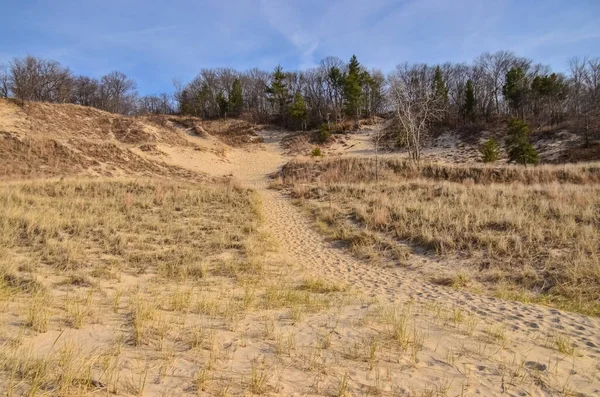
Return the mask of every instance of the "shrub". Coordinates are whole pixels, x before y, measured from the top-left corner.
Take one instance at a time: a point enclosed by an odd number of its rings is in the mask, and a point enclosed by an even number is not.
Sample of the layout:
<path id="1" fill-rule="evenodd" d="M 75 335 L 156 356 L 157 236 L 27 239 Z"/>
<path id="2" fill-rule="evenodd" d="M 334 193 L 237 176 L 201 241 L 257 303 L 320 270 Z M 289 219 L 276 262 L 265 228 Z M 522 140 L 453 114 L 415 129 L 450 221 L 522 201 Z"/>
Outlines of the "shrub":
<path id="1" fill-rule="evenodd" d="M 482 157 L 483 162 L 487 163 L 491 163 L 497 161 L 499 157 L 499 151 L 500 147 L 496 140 L 490 138 L 483 144 L 480 150 Z"/>
<path id="2" fill-rule="evenodd" d="M 331 134 L 331 133 L 327 124 L 323 124 L 320 129 L 320 130 L 316 132 L 315 136 L 315 140 L 319 143 L 324 143 L 330 138 Z"/>
<path id="3" fill-rule="evenodd" d="M 312 150 L 311 155 L 314 157 L 319 157 L 323 155 L 321 150 L 320 147 L 316 147 Z"/>
<path id="4" fill-rule="evenodd" d="M 509 161 L 524 165 L 531 164 L 539 164 L 539 157 L 537 152 L 529 140 L 529 126 L 524 121 L 515 118 L 510 120 L 508 126 L 508 133 L 507 144 Z"/>
<path id="5" fill-rule="evenodd" d="M 401 133 L 403 134 L 399 134 L 397 138 L 395 143 L 396 147 L 401 148 L 406 148 L 407 146 L 407 140 L 405 134 Z"/>

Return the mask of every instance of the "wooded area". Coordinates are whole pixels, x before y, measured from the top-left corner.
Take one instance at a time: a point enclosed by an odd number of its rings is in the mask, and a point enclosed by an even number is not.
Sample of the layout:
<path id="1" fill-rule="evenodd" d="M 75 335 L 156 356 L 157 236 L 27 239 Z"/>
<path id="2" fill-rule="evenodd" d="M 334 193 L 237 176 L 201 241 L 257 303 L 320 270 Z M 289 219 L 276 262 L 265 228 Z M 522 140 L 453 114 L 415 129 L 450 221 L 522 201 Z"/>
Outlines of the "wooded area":
<path id="1" fill-rule="evenodd" d="M 433 123 L 457 127 L 468 124 L 493 122 L 500 116 L 513 116 L 526 120 L 534 129 L 569 122 L 569 127 L 590 137 L 598 133 L 600 116 L 600 58 L 574 58 L 569 60 L 569 74 L 553 73 L 549 67 L 507 51 L 483 54 L 470 63 L 448 63 L 437 65 L 400 63 L 388 76 L 378 69 L 366 70 L 353 55 L 348 63 L 336 57 L 326 57 L 316 67 L 300 71 L 286 71 L 279 65 L 272 72 L 256 69 L 241 71 L 229 68 L 202 69 L 194 79 L 186 84 L 174 80 L 174 93 L 142 96 L 137 94 L 135 81 L 120 72 L 112 72 L 99 79 L 76 75 L 68 68 L 55 61 L 30 56 L 14 59 L 7 65 L 0 65 L 0 96 L 13 97 L 21 101 L 42 101 L 80 104 L 122 114 L 175 113 L 210 119 L 222 117 L 242 117 L 255 122 L 276 124 L 291 129 L 308 129 L 348 120 L 356 121 L 376 115 L 397 115 L 408 145 Z"/>

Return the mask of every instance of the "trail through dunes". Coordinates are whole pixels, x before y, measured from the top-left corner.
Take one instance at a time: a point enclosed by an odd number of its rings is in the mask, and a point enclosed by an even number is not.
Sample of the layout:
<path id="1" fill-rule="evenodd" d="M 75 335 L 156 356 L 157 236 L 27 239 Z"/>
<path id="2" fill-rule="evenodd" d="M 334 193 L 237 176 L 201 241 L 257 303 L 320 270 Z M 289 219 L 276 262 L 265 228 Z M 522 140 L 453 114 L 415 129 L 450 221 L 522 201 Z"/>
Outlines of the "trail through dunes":
<path id="1" fill-rule="evenodd" d="M 378 264 L 358 259 L 345 244 L 329 239 L 316 222 L 285 190 L 274 189 L 272 176 L 293 158 L 285 152 L 286 133 L 237 122 L 166 117 L 124 117 L 70 105 L 30 104 L 24 108 L 0 100 L 0 155 L 7 159 L 0 168 L 1 191 L 0 239 L 0 344 L 0 389 L 11 395 L 79 395 L 105 394 L 147 396 L 249 395 L 404 396 L 600 396 L 600 319 L 543 306 L 505 300 L 435 284 L 418 271 L 388 263 Z M 342 137 L 323 149 L 327 158 L 373 156 L 372 129 Z M 396 160 L 398 153 L 384 153 L 383 157 Z"/>
<path id="2" fill-rule="evenodd" d="M 475 383 L 476 394 L 499 395 L 510 389 L 519 391 L 508 395 L 542 395 L 567 394 L 577 391 L 589 395 L 600 395 L 600 320 L 582 315 L 565 312 L 542 306 L 502 300 L 435 285 L 404 269 L 375 266 L 359 261 L 319 233 L 310 220 L 284 193 L 269 188 L 269 176 L 288 160 L 279 146 L 279 133 L 266 130 L 263 134 L 264 143 L 262 149 L 253 151 L 235 150 L 229 154 L 227 163 L 215 164 L 211 172 L 217 176 L 230 175 L 236 180 L 256 190 L 260 195 L 263 207 L 265 227 L 279 244 L 279 259 L 299 266 L 308 274 L 344 283 L 376 300 L 418 308 L 418 324 L 426 330 L 429 336 L 423 343 L 423 349 L 431 359 L 414 367 L 410 376 L 420 380 L 424 385 L 436 378 L 459 379 L 449 387 L 448 395 L 461 395 L 460 387 L 464 388 L 464 378 Z M 532 380 L 527 388 L 520 388 L 517 378 L 523 377 L 526 372 Z M 456 362 L 438 358 L 442 350 L 449 354 L 456 354 Z M 473 336 L 467 336 L 461 329 L 461 322 L 467 328 L 472 327 Z M 440 316 L 445 318 L 443 327 L 435 325 Z M 488 345 L 489 337 L 495 342 Z M 454 327 L 445 326 L 454 323 Z"/>

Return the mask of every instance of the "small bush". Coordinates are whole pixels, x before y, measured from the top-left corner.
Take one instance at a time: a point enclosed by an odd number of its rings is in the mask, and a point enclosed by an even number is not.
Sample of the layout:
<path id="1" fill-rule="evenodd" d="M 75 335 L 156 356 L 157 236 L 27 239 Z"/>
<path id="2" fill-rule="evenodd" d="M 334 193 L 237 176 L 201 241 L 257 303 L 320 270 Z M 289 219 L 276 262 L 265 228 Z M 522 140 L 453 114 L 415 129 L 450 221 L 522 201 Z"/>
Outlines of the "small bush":
<path id="1" fill-rule="evenodd" d="M 490 138 L 483 144 L 480 150 L 482 157 L 483 162 L 488 163 L 492 163 L 498 160 L 499 156 L 499 145 L 495 139 Z"/>
<path id="2" fill-rule="evenodd" d="M 396 147 L 401 148 L 405 148 L 407 147 L 407 143 L 406 136 L 403 134 L 399 134 L 395 142 Z"/>
<path id="3" fill-rule="evenodd" d="M 508 135 L 507 142 L 509 161 L 524 165 L 531 164 L 539 164 L 539 157 L 537 152 L 529 140 L 529 126 L 523 121 L 519 119 L 513 119 L 509 121 L 508 128 Z"/>
<path id="4" fill-rule="evenodd" d="M 319 143 L 324 143 L 330 138 L 331 134 L 331 133 L 327 124 L 323 124 L 320 129 L 320 130 L 316 132 L 315 137 L 315 141 Z"/>
<path id="5" fill-rule="evenodd" d="M 321 150 L 320 147 L 316 147 L 312 150 L 311 155 L 313 157 L 319 157 L 323 155 Z"/>

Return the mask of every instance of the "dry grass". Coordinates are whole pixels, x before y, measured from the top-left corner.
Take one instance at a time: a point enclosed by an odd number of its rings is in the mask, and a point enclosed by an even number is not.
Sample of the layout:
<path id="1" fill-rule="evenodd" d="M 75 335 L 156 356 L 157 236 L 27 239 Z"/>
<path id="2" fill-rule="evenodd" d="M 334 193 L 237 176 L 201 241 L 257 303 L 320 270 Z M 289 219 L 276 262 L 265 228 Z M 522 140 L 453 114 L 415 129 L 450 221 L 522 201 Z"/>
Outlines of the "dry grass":
<path id="1" fill-rule="evenodd" d="M 131 382 L 109 377 L 108 367 L 115 367 L 117 372 L 128 366 L 118 362 L 120 353 L 106 352 L 113 344 L 131 346 L 128 359 L 133 359 L 136 347 L 145 346 L 157 351 L 173 350 L 175 328 L 182 336 L 187 326 L 168 314 L 192 312 L 195 302 L 200 302 L 196 289 L 187 286 L 221 271 L 219 266 L 226 261 L 230 269 L 239 273 L 258 269 L 247 265 L 257 260 L 249 249 L 249 240 L 256 232 L 258 217 L 255 197 L 248 191 L 229 184 L 195 184 L 162 180 L 75 179 L 56 181 L 7 182 L 0 185 L 0 291 L 4 305 L 0 316 L 4 322 L 11 318 L 18 319 L 3 327 L 0 337 L 0 383 L 16 395 L 91 393 L 101 387 L 116 393 L 128 388 L 141 395 L 146 383 L 147 369 L 132 372 Z M 79 342 L 76 348 L 90 351 L 64 351 L 71 342 L 63 334 L 78 335 L 77 331 L 88 332 L 91 328 L 110 338 Z M 217 313 L 231 317 L 236 309 L 232 300 L 222 301 L 213 293 Z M 48 334 L 53 341 L 50 348 L 39 340 L 35 334 Z M 88 368 L 79 366 L 80 360 L 86 361 Z M 248 274 L 247 281 L 260 274 Z"/>
<path id="2" fill-rule="evenodd" d="M 281 379 L 283 368 L 301 366 L 295 334 L 307 322 L 356 300 L 346 286 L 312 276 L 296 276 L 278 263 L 265 264 L 266 252 L 273 247 L 267 236 L 257 230 L 260 224 L 259 201 L 252 192 L 228 183 L 192 183 L 161 180 L 101 179 L 72 179 L 55 181 L 6 182 L 0 185 L 0 321 L 0 387 L 11 395 L 92 395 L 97 393 L 123 395 L 173 395 L 267 393 L 282 391 Z M 249 349 L 242 357 L 236 356 L 236 349 Z"/>
<path id="3" fill-rule="evenodd" d="M 8 172 L 9 179 L 39 175 L 72 175 L 77 161 L 89 160 L 100 175 L 149 174 L 153 179 L 89 178 L 0 182 L 0 389 L 8 396 L 81 396 L 90 395 L 169 396 L 276 394 L 416 396 L 423 395 L 497 395 L 506 390 L 513 395 L 556 393 L 569 389 L 571 383 L 590 391 L 598 380 L 596 361 L 580 355 L 580 341 L 572 335 L 555 334 L 511 346 L 516 339 L 511 329 L 488 323 L 458 307 L 428 306 L 410 301 L 388 305 L 356 292 L 346 280 L 307 268 L 300 257 L 291 258 L 263 228 L 259 195 L 230 183 L 186 175 L 157 162 L 141 162 L 127 147 L 141 140 L 154 144 L 168 137 L 153 134 L 160 129 L 177 133 L 164 118 L 156 117 L 111 121 L 109 116 L 83 107 L 43 105 L 31 111 L 30 117 L 50 125 L 50 137 L 37 134 L 28 141 L 11 127 L 6 135 L 15 141 L 0 148 L 7 148 L 8 166 L 26 171 Z M 408 260 L 412 252 L 409 245 L 400 248 L 392 234 L 381 231 L 357 231 L 356 224 L 341 223 L 344 208 L 330 202 L 322 227 L 353 241 L 356 253 L 375 259 L 382 255 Z M 471 280 L 467 274 L 444 281 L 460 289 Z M 85 138 L 59 134 L 80 128 Z M 112 132 L 111 142 L 102 142 L 107 130 Z M 553 370 L 543 371 L 547 359 Z M 89 171 L 89 164 L 81 164 L 81 171 Z M 541 361 L 524 365 L 525 359 Z"/>
<path id="4" fill-rule="evenodd" d="M 111 176 L 124 174 L 150 176 L 158 175 L 165 176 L 184 177 L 190 179 L 201 179 L 202 176 L 181 168 L 169 165 L 160 161 L 150 161 L 136 154 L 131 150 L 120 143 L 108 140 L 90 140 L 78 137 L 71 138 L 66 142 L 59 139 L 33 135 L 23 136 L 17 134 L 0 131 L 0 157 L 12 159 L 0 165 L 0 179 L 14 180 L 47 177 L 83 175 L 94 175 Z"/>
<path id="5" fill-rule="evenodd" d="M 535 167 L 479 165 L 454 165 L 435 163 L 424 163 L 418 166 L 413 162 L 405 159 L 376 158 L 356 158 L 349 157 L 317 161 L 297 160 L 290 162 L 283 167 L 282 175 L 287 183 L 309 183 L 319 181 L 326 183 L 356 183 L 375 180 L 378 174 L 382 180 L 390 181 L 422 178 L 426 180 L 481 184 L 502 183 L 544 184 L 553 182 L 581 184 L 600 183 L 600 163 L 567 164 L 561 165 L 543 165 Z"/>
<path id="6" fill-rule="evenodd" d="M 340 160 L 294 162 L 284 168 L 282 181 L 298 197 L 303 199 L 324 229 L 335 238 L 347 241 L 354 252 L 365 257 L 376 258 L 386 254 L 387 258 L 406 264 L 408 251 L 415 255 L 445 257 L 447 275 L 434 274 L 437 283 L 458 287 L 467 287 L 471 278 L 495 287 L 496 293 L 504 297 L 542 302 L 589 314 L 600 315 L 600 231 L 600 187 L 597 183 L 600 167 L 590 165 L 529 168 L 503 167 L 462 167 L 426 165 L 419 169 L 402 162 L 392 161 L 385 163 L 379 173 L 379 181 L 374 180 L 374 163 L 369 160 L 340 159 Z M 468 264 L 467 273 L 456 273 L 454 258 Z"/>
<path id="7" fill-rule="evenodd" d="M 185 128 L 193 135 L 204 137 L 208 135 L 216 137 L 224 143 L 231 146 L 246 146 L 250 144 L 258 143 L 262 142 L 262 138 L 256 133 L 262 126 L 257 126 L 247 121 L 238 119 L 227 119 L 205 120 L 196 117 L 174 116 L 167 118 L 172 122 Z"/>
<path id="8" fill-rule="evenodd" d="M 185 136 L 185 132 L 171 124 L 167 116 L 158 115 L 131 117 L 105 112 L 100 110 L 71 104 L 27 103 L 22 108 L 10 100 L 0 99 L 0 157 L 11 160 L 0 163 L 0 179 L 16 180 L 25 178 L 56 177 L 81 175 L 94 176 L 113 176 L 132 175 L 148 177 L 157 176 L 198 179 L 202 176 L 182 168 L 166 164 L 161 157 L 164 153 L 158 149 L 158 145 L 190 149 L 197 146 Z M 146 158 L 140 151 L 161 156 L 156 158 Z M 237 131 L 235 126 L 230 126 L 234 133 L 246 136 L 246 131 Z M 223 120 L 222 126 L 232 124 Z"/>
<path id="9" fill-rule="evenodd" d="M 165 122 L 163 116 L 141 116 L 133 117 L 110 113 L 94 108 L 70 104 L 55 104 L 35 102 L 28 102 L 21 108 L 7 100 L 1 100 L 0 106 L 10 109 L 18 117 L 23 119 L 21 123 L 29 128 L 23 131 L 31 135 L 43 135 L 55 138 L 62 137 L 75 137 L 91 139 L 114 140 L 124 144 L 136 144 L 156 142 L 167 143 L 182 146 L 189 145 L 188 141 Z"/>
<path id="10" fill-rule="evenodd" d="M 371 306 L 341 283 L 294 271 L 278 262 L 264 262 L 273 245 L 260 230 L 259 200 L 250 191 L 228 184 L 194 184 L 159 180 L 74 179 L 59 181 L 10 182 L 0 185 L 0 224 L 2 276 L 0 303 L 0 388 L 12 396 L 113 394 L 118 395 L 195 395 L 204 393 L 222 395 L 290 393 L 301 384 L 306 393 L 345 395 L 355 394 L 368 385 L 369 393 L 391 395 L 401 382 L 402 371 L 416 366 L 429 354 L 441 355 L 430 350 L 424 313 L 416 314 L 410 306 Z M 415 386 L 424 381 L 417 376 Z"/>
<path id="11" fill-rule="evenodd" d="M 214 252 L 243 249 L 244 237 L 256 228 L 250 212 L 251 202 L 243 190 L 229 185 L 218 187 L 207 185 L 200 187 L 187 183 L 174 183 L 163 181 L 101 180 L 69 180 L 49 182 L 7 183 L 0 185 L 0 244 L 13 252 L 14 267 L 19 268 L 24 266 L 52 268 L 62 272 L 78 271 L 85 275 L 109 275 L 110 271 L 126 268 L 140 274 L 148 272 L 161 272 L 172 277 L 178 276 L 162 270 L 166 267 L 184 263 L 188 266 L 200 265 Z M 176 272 L 184 272 L 180 266 Z M 230 224 L 239 225 L 231 229 Z"/>

